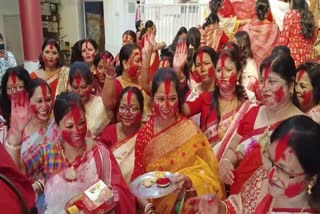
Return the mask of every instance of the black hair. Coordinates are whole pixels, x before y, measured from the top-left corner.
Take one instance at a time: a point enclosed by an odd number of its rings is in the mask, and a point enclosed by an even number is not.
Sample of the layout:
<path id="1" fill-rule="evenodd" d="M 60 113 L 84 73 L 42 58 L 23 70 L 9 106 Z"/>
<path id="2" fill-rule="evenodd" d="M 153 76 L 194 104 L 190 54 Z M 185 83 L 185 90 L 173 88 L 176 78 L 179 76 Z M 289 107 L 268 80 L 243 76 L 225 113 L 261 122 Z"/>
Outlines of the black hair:
<path id="1" fill-rule="evenodd" d="M 217 13 L 211 12 L 209 16 L 205 19 L 205 22 L 202 27 L 204 29 L 208 26 L 215 23 L 219 23 L 220 21 L 218 16 Z"/>
<path id="2" fill-rule="evenodd" d="M 110 58 L 108 59 L 114 60 L 114 57 L 111 52 L 110 52 L 106 50 L 101 52 L 100 52 L 97 54 L 96 55 L 93 64 L 94 62 L 95 67 L 97 67 L 101 59 L 103 59 L 105 57 Z"/>
<path id="3" fill-rule="evenodd" d="M 96 52 L 100 51 L 98 50 L 98 46 L 96 41 L 92 39 L 87 39 L 89 38 L 82 40 L 81 41 L 80 49 L 82 55 L 82 49 L 83 44 L 87 42 L 91 44 L 92 44 L 92 45 Z M 82 60 L 80 61 L 84 61 L 83 57 L 82 56 L 81 54 L 81 56 Z"/>
<path id="4" fill-rule="evenodd" d="M 24 82 L 24 86 L 26 91 L 29 93 L 30 93 L 31 78 L 28 71 L 24 68 L 22 66 L 18 66 L 16 67 L 8 68 L 2 78 L 1 83 L 1 92 L 3 100 L 1 108 L 3 112 L 3 116 L 5 120 L 6 120 L 8 125 L 10 124 L 11 108 L 11 101 L 8 96 L 7 91 L 7 83 L 9 78 L 12 73 L 16 73 L 15 74 L 18 78 Z"/>
<path id="5" fill-rule="evenodd" d="M 294 83 L 296 74 L 296 68 L 295 63 L 293 59 L 290 55 L 282 54 L 275 54 L 277 55 L 272 55 L 268 57 L 264 60 L 260 66 L 260 75 L 262 75 L 263 70 L 268 67 L 270 66 L 272 72 L 278 74 L 281 78 L 285 80 L 288 86 L 289 86 Z"/>
<path id="6" fill-rule="evenodd" d="M 219 54 L 219 59 L 223 56 L 225 56 L 229 58 L 235 65 L 237 71 L 237 75 L 238 73 L 240 78 L 242 74 L 242 72 L 241 53 L 240 49 L 236 44 L 232 42 L 227 42 L 224 46 L 222 50 Z M 215 90 L 213 93 L 213 97 L 210 110 L 215 109 L 216 112 L 218 117 L 218 125 L 219 125 L 221 117 L 221 113 L 219 101 L 220 94 L 220 90 L 218 86 L 216 86 Z M 241 78 L 238 79 L 239 84 L 236 84 L 236 93 L 237 99 L 241 101 L 244 99 L 243 95 L 245 92 L 245 90 L 241 83 Z M 215 65 L 215 68 L 217 65 L 218 59 Z M 206 123 L 204 124 L 207 124 L 207 120 Z M 208 120 L 208 118 L 205 119 Z"/>
<path id="7" fill-rule="evenodd" d="M 149 20 L 146 22 L 145 21 L 145 26 L 142 30 L 140 36 L 139 40 L 140 38 L 140 41 L 145 33 L 146 35 L 146 33 L 149 27 L 150 28 L 154 26 L 154 25 L 153 21 Z"/>
<path id="8" fill-rule="evenodd" d="M 135 32 L 131 30 L 129 30 L 125 31 L 122 35 L 122 40 L 124 36 L 127 35 L 131 36 L 133 38 L 133 42 L 136 43 L 137 42 L 136 33 Z"/>
<path id="9" fill-rule="evenodd" d="M 187 46 L 188 48 L 191 44 L 195 49 L 198 49 L 200 47 L 201 35 L 201 34 L 198 28 L 194 27 L 192 27 L 192 29 L 191 27 L 187 33 L 187 37 L 186 40 Z"/>
<path id="10" fill-rule="evenodd" d="M 174 83 L 176 91 L 177 91 L 179 108 L 179 111 L 181 114 L 182 110 L 183 99 L 180 88 L 180 83 L 177 75 L 174 69 L 170 68 L 161 68 L 156 72 L 154 77 L 152 81 L 152 98 L 155 95 L 161 83 L 164 83 L 168 77 L 170 81 Z"/>
<path id="11" fill-rule="evenodd" d="M 60 94 L 56 96 L 58 97 L 56 97 L 53 110 L 54 114 L 55 121 L 57 125 L 60 125 L 60 121 L 62 120 L 65 115 L 71 111 L 71 107 L 74 103 L 78 106 L 79 106 L 85 116 L 85 108 L 82 102 L 80 97 L 77 93 L 73 92 L 63 92 Z"/>
<path id="12" fill-rule="evenodd" d="M 49 91 L 51 96 L 53 96 L 52 93 L 51 87 L 49 85 L 46 81 L 40 78 L 35 78 L 37 79 L 32 79 L 31 82 L 29 93 L 29 98 L 31 98 L 33 96 L 36 89 L 37 88 L 42 85 L 45 84 L 43 85 L 47 85 L 46 86 Z"/>
<path id="13" fill-rule="evenodd" d="M 235 36 L 237 43 L 237 44 L 241 51 L 242 65 L 245 66 L 248 58 L 253 58 L 253 55 L 251 47 L 251 43 L 249 35 L 246 31 L 238 31 L 235 35 Z"/>
<path id="14" fill-rule="evenodd" d="M 193 63 L 196 64 L 196 59 L 200 52 L 204 52 L 208 54 L 209 55 L 214 66 L 216 66 L 218 59 L 218 55 L 214 49 L 208 46 L 203 46 L 201 47 L 197 50 L 194 52 L 193 57 Z"/>
<path id="15" fill-rule="evenodd" d="M 141 90 L 136 87 L 129 86 L 125 88 L 121 91 L 119 98 L 117 102 L 117 109 L 119 108 L 120 102 L 123 96 L 130 91 L 136 95 L 139 105 L 140 109 L 140 112 L 143 113 L 144 107 L 144 98 L 142 93 Z"/>
<path id="16" fill-rule="evenodd" d="M 312 87 L 313 87 L 313 94 L 314 104 L 320 104 L 320 64 L 308 61 L 301 65 L 297 68 L 297 72 L 301 71 L 305 71 L 308 75 L 310 79 Z"/>
<path id="17" fill-rule="evenodd" d="M 84 62 L 73 62 L 75 63 L 71 64 L 69 74 L 69 82 L 71 86 L 74 80 L 76 75 L 80 75 L 86 82 L 89 85 L 93 83 L 93 75 L 91 72 L 90 68 L 88 64 Z"/>
<path id="18" fill-rule="evenodd" d="M 294 116 L 287 119 L 283 122 L 276 128 L 271 136 L 271 143 L 282 138 L 289 133 L 290 133 L 288 144 L 292 149 L 296 155 L 299 162 L 303 169 L 308 179 L 312 179 L 313 175 L 317 177 L 314 185 L 311 190 L 311 194 L 309 196 L 309 203 L 311 208 L 318 213 L 320 210 L 320 160 L 319 152 L 320 150 L 320 125 L 315 122 L 310 118 L 303 115 Z"/>
<path id="19" fill-rule="evenodd" d="M 184 27 L 180 27 L 180 28 L 177 33 L 171 44 L 172 45 L 174 46 L 172 47 L 176 47 L 178 44 L 179 38 L 183 33 L 187 34 L 187 29 Z"/>
<path id="20" fill-rule="evenodd" d="M 51 44 L 57 49 L 59 60 L 56 66 L 58 69 L 58 67 L 62 67 L 63 63 L 62 62 L 63 57 L 62 57 L 59 44 L 58 43 L 55 39 L 50 38 L 46 40 L 45 40 L 42 46 L 41 52 L 39 56 L 39 61 L 40 67 L 41 69 L 45 69 L 45 64 L 43 58 L 43 52 L 45 48 L 47 45 L 51 45 Z"/>
<path id="21" fill-rule="evenodd" d="M 161 61 L 165 58 L 167 58 L 170 64 L 170 67 L 173 67 L 174 50 L 174 47 L 171 45 L 170 45 L 164 49 L 161 50 L 161 55 L 160 53 Z"/>
<path id="22" fill-rule="evenodd" d="M 119 59 L 120 63 L 119 66 L 116 67 L 116 71 L 118 76 L 122 74 L 124 70 L 123 63 L 124 60 L 128 61 L 132 54 L 135 49 L 139 49 L 138 45 L 134 43 L 133 44 L 129 44 L 123 45 L 121 49 L 120 48 Z"/>
<path id="23" fill-rule="evenodd" d="M 4 40 L 3 37 L 2 33 L 0 33 L 0 39 L 3 40 Z"/>
<path id="24" fill-rule="evenodd" d="M 305 0 L 291 0 L 292 2 L 292 8 L 298 10 L 301 16 L 301 20 L 300 23 L 302 27 L 302 31 L 304 38 L 308 40 L 312 40 L 314 38 L 315 32 L 315 23 L 313 13 L 311 12 L 307 3 Z"/>
<path id="25" fill-rule="evenodd" d="M 71 64 L 77 61 L 83 61 L 82 54 L 82 44 L 84 40 L 79 40 L 72 46 L 71 51 L 71 58 L 70 62 Z"/>
<path id="26" fill-rule="evenodd" d="M 275 46 L 272 50 L 271 56 L 272 55 L 284 55 L 282 54 L 286 55 L 290 55 L 289 56 L 291 55 L 291 51 L 289 47 L 282 45 L 277 45 L 279 46 Z"/>
<path id="27" fill-rule="evenodd" d="M 223 1 L 224 0 L 212 0 L 210 1 L 209 2 L 209 6 L 210 12 L 217 13 L 220 8 L 222 7 Z"/>
<path id="28" fill-rule="evenodd" d="M 135 24 L 136 30 L 137 33 L 139 30 L 139 28 L 142 22 L 142 20 L 138 20 Z"/>
<path id="29" fill-rule="evenodd" d="M 268 11 L 270 7 L 269 2 L 268 0 L 257 0 L 256 3 L 256 12 L 258 19 L 262 21 L 266 19 Z"/>

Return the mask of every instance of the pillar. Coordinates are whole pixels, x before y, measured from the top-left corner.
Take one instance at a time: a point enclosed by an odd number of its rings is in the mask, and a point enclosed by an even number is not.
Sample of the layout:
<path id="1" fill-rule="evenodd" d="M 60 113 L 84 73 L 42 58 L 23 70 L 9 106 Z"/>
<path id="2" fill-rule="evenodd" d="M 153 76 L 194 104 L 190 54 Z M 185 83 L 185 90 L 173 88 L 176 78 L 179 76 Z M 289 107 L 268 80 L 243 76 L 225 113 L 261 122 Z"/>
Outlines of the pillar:
<path id="1" fill-rule="evenodd" d="M 42 22 L 41 17 L 41 7 L 40 0 L 19 0 L 19 4 L 20 14 L 22 33 L 24 53 L 24 65 L 26 69 L 30 72 L 36 70 L 38 67 L 38 58 L 41 51 L 43 40 Z"/>

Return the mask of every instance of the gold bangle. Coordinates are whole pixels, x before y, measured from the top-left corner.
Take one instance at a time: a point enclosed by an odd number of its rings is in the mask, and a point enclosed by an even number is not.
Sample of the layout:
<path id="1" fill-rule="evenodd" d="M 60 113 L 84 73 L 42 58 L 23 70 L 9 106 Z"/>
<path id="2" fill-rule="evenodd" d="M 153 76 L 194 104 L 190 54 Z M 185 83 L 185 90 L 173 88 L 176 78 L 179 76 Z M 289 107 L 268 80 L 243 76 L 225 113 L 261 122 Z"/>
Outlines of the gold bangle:
<path id="1" fill-rule="evenodd" d="M 224 204 L 225 210 L 225 214 L 229 214 L 228 204 L 227 206 L 226 202 L 222 201 L 223 206 Z"/>
<path id="2" fill-rule="evenodd" d="M 5 143 L 8 148 L 18 150 L 16 149 L 21 149 L 21 145 L 23 144 L 15 145 L 9 144 L 7 140 L 5 140 Z"/>

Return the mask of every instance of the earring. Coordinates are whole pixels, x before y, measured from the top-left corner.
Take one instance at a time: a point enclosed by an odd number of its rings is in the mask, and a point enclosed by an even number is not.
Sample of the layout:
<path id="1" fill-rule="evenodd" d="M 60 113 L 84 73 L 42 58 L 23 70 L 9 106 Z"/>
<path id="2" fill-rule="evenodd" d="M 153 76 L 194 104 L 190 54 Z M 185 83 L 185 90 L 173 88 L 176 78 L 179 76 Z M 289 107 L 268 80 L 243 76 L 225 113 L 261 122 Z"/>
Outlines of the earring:
<path id="1" fill-rule="evenodd" d="M 310 196 L 312 192 L 311 188 L 312 190 L 312 184 L 311 186 L 309 183 L 307 192 Z"/>
<path id="2" fill-rule="evenodd" d="M 240 84 L 239 80 L 237 80 L 236 85 L 239 86 Z"/>

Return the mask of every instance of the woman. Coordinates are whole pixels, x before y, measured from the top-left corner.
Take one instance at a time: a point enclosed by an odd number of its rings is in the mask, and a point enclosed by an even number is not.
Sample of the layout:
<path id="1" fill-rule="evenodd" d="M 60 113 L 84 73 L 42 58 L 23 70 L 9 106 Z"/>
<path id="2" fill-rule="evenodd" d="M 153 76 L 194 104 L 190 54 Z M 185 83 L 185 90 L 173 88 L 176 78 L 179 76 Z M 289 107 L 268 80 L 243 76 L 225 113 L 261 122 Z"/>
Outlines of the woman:
<path id="1" fill-rule="evenodd" d="M 127 44 L 137 44 L 137 39 L 136 34 L 135 32 L 131 30 L 129 30 L 125 31 L 122 35 L 122 46 L 126 45 Z M 116 56 L 115 65 L 118 66 L 120 65 L 119 54 L 119 52 Z M 121 73 L 118 73 L 118 75 L 121 75 Z"/>
<path id="2" fill-rule="evenodd" d="M 11 102 L 12 96 L 16 96 L 24 92 L 29 92 L 30 87 L 31 83 L 31 79 L 29 75 L 29 72 L 22 67 L 18 66 L 18 67 L 9 68 L 5 73 L 2 78 L 1 83 L 1 92 L 2 100 L 1 105 L 2 115 L 5 121 L 6 126 L 10 126 L 11 108 Z M 6 134 L 6 128 L 5 130 L 1 130 L 5 132 L 4 134 Z"/>
<path id="3" fill-rule="evenodd" d="M 149 75 L 150 59 L 152 51 L 152 45 L 153 41 L 147 40 L 145 45 L 146 47 L 141 51 L 144 55 L 143 60 L 141 65 L 141 52 L 139 48 L 136 44 L 130 44 L 124 45 L 121 49 L 119 54 L 120 58 L 120 65 L 119 67 L 121 75 L 117 77 L 114 75 L 106 75 L 106 79 L 104 85 L 102 93 L 102 99 L 107 110 L 114 111 L 116 107 L 116 102 L 119 98 L 122 90 L 126 87 L 131 86 L 139 88 L 142 92 L 144 97 L 144 111 L 145 115 L 151 112 L 149 105 L 149 97 L 147 94 L 150 90 Z"/>
<path id="4" fill-rule="evenodd" d="M 296 65 L 302 64 L 309 59 L 311 59 L 312 53 L 312 46 L 316 39 L 316 31 L 314 20 L 312 13 L 309 9 L 308 5 L 305 0 L 290 0 L 290 6 L 291 10 L 286 14 L 283 22 L 283 29 L 281 33 L 280 40 L 280 44 L 288 46 L 291 50 L 292 57 L 294 58 Z"/>
<path id="5" fill-rule="evenodd" d="M 155 114 L 138 133 L 136 142 L 134 171 L 132 177 L 133 179 L 144 173 L 154 171 L 166 171 L 179 173 L 174 182 L 183 182 L 185 190 L 180 188 L 180 191 L 186 191 L 186 197 L 193 195 L 202 195 L 212 191 L 216 192 L 219 197 L 223 197 L 224 193 L 220 185 L 220 180 L 217 174 L 217 161 L 207 140 L 199 128 L 191 121 L 181 116 L 182 99 L 179 95 L 179 81 L 174 69 L 160 69 L 157 72 L 152 83 L 152 92 Z M 165 197 L 154 200 L 152 200 L 152 206 L 148 204 L 145 210 L 148 213 L 151 206 L 155 208 L 156 213 L 173 213 L 176 203 L 179 197 L 179 193 L 175 192 Z M 148 202 L 140 200 L 143 207 Z"/>
<path id="6" fill-rule="evenodd" d="M 295 93 L 297 97 L 299 104 L 301 110 L 308 116 L 318 123 L 320 123 L 320 69 L 320 65 L 312 62 L 306 62 L 298 67 L 297 69 L 295 89 Z"/>
<path id="7" fill-rule="evenodd" d="M 89 66 L 92 73 L 95 74 L 96 66 L 95 68 L 94 62 L 95 56 L 99 53 L 98 46 L 95 40 L 91 39 L 84 39 L 83 41 L 82 39 L 81 45 L 82 61 L 87 63 Z"/>
<path id="8" fill-rule="evenodd" d="M 95 92 L 96 95 L 101 95 L 101 94 L 104 84 L 106 77 L 108 69 L 107 65 L 109 65 L 108 62 L 113 62 L 114 58 L 112 54 L 108 51 L 103 51 L 101 52 L 95 56 L 94 63 L 94 65 L 96 68 L 94 79 L 94 89 L 98 89 Z"/>
<path id="9" fill-rule="evenodd" d="M 175 49 L 179 43 L 180 44 L 181 42 L 185 42 L 186 41 L 187 33 L 187 29 L 184 27 L 180 27 L 180 29 L 178 31 L 171 44 L 173 47 Z"/>
<path id="10" fill-rule="evenodd" d="M 47 82 L 42 79 L 34 79 L 31 84 L 30 91 L 30 101 L 31 119 L 26 126 L 23 131 L 22 136 L 22 143 L 21 152 L 23 155 L 27 155 L 29 150 L 39 147 L 41 144 L 45 144 L 47 142 L 56 143 L 59 138 L 59 132 L 53 120 L 50 116 L 52 112 L 53 105 L 53 101 L 51 89 Z M 42 185 L 44 185 L 43 177 L 41 174 L 37 174 L 32 178 L 34 190 L 36 191 L 39 197 L 37 203 L 38 210 L 42 213 L 44 212 L 45 208 Z"/>
<path id="11" fill-rule="evenodd" d="M 71 51 L 71 55 L 70 64 L 71 64 L 77 61 L 83 61 L 82 54 L 82 44 L 83 40 L 79 40 L 72 46 Z"/>
<path id="12" fill-rule="evenodd" d="M 201 39 L 201 45 L 204 46 L 208 46 L 212 48 L 216 51 L 219 52 L 224 45 L 229 41 L 229 37 L 227 35 L 224 31 L 224 29 L 219 26 L 219 18 L 217 14 L 216 13 L 212 13 L 206 18 L 206 22 L 203 26 L 204 31 L 202 32 Z"/>
<path id="13" fill-rule="evenodd" d="M 5 46 L 3 37 L 1 33 L 0 34 L 0 45 L 3 47 L 0 50 L 0 77 L 2 80 L 2 77 L 6 70 L 11 67 L 16 67 L 17 65 L 16 60 L 12 52 L 8 51 L 8 48 Z"/>
<path id="14" fill-rule="evenodd" d="M 138 22 L 137 20 L 135 24 L 136 30 L 137 43 L 140 47 L 141 37 L 140 37 L 141 35 L 141 31 L 143 30 L 144 26 L 144 24 L 142 20 L 138 20 Z"/>
<path id="15" fill-rule="evenodd" d="M 253 57 L 256 62 L 259 68 L 264 59 L 271 54 L 272 48 L 279 42 L 280 32 L 279 28 L 275 22 L 268 20 L 268 14 L 270 14 L 270 6 L 268 0 L 257 0 L 255 4 L 256 6 L 256 12 L 257 16 L 244 26 L 243 30 L 247 32 L 249 35 L 253 52 Z"/>
<path id="16" fill-rule="evenodd" d="M 88 65 L 83 62 L 74 62 L 70 68 L 69 79 L 72 90 L 78 94 L 81 98 L 81 100 L 85 107 L 87 120 L 88 128 L 95 137 L 99 136 L 106 126 L 112 121 L 113 115 L 112 111 L 107 111 L 104 106 L 101 97 L 96 95 L 92 95 L 93 81 L 93 76 Z"/>
<path id="17" fill-rule="evenodd" d="M 150 61 L 150 74 L 149 78 L 150 82 L 158 69 L 160 59 L 158 51 L 164 49 L 166 46 L 166 42 L 156 43 L 154 39 L 153 44 L 153 50 Z M 141 33 L 142 38 L 141 41 L 141 48 L 143 48 L 145 43 L 146 36 L 150 37 L 151 36 L 155 37 L 157 30 L 155 25 L 152 20 L 148 20 L 145 24 L 145 27 Z"/>
<path id="18" fill-rule="evenodd" d="M 47 206 L 46 213 L 60 213 L 64 212 L 65 206 L 68 201 L 75 196 L 83 192 L 94 183 L 100 179 L 115 192 L 119 197 L 118 204 L 115 209 L 116 213 L 135 213 L 135 202 L 126 185 L 115 159 L 105 146 L 95 141 L 91 137 L 86 137 L 87 133 L 87 126 L 85 114 L 85 109 L 80 97 L 75 93 L 62 93 L 56 97 L 54 108 L 55 121 L 59 129 L 61 136 L 58 143 L 52 144 L 50 142 L 33 148 L 23 155 L 22 160 L 20 155 L 21 149 L 21 136 L 23 128 L 29 122 L 28 113 L 28 102 L 15 102 L 13 106 L 13 111 L 21 113 L 12 115 L 11 126 L 13 130 L 10 133 L 5 147 L 21 170 L 30 176 L 40 173 L 44 175 L 46 182 L 44 189 L 45 197 Z M 133 208 L 134 209 L 127 209 L 127 205 Z"/>
<path id="19" fill-rule="evenodd" d="M 221 141 L 233 131 L 238 125 L 239 121 L 246 112 L 252 107 L 252 102 L 244 100 L 243 95 L 244 94 L 243 87 L 240 85 L 242 68 L 240 56 L 240 50 L 238 46 L 233 43 L 227 43 L 226 47 L 231 47 L 221 51 L 214 70 L 214 66 L 208 69 L 208 73 L 215 75 L 215 87 L 213 91 L 209 92 L 204 92 L 196 99 L 192 102 L 190 101 L 186 103 L 184 110 L 186 115 L 192 115 L 201 113 L 200 122 L 200 126 L 218 156 L 218 160 L 220 160 L 219 154 L 225 150 L 220 150 Z"/>
<path id="20" fill-rule="evenodd" d="M 194 75 L 195 76 L 200 80 L 200 84 L 195 88 L 193 90 L 189 90 L 186 96 L 186 102 L 193 102 L 204 92 L 213 93 L 215 89 L 215 72 L 215 66 L 213 66 L 217 63 L 218 57 L 215 51 L 211 48 L 207 46 L 202 46 L 195 52 L 193 56 L 194 68 L 195 68 Z M 199 125 L 200 125 L 200 117 L 201 113 L 195 115 L 191 118 Z"/>
<path id="21" fill-rule="evenodd" d="M 42 51 L 39 57 L 40 68 L 30 74 L 32 79 L 40 78 L 46 80 L 50 87 L 53 95 L 53 100 L 59 94 L 64 91 L 68 90 L 68 80 L 69 68 L 63 66 L 61 59 L 62 59 L 59 45 L 55 39 L 48 39 L 43 43 L 42 47 Z"/>
<path id="22" fill-rule="evenodd" d="M 264 150 L 259 151 L 264 162 L 264 166 L 262 166 L 254 172 L 253 176 L 247 180 L 244 187 L 239 194 L 230 195 L 227 200 L 221 201 L 212 195 L 207 197 L 191 199 L 189 203 L 192 207 L 188 213 L 228 213 L 232 214 L 239 213 L 320 213 L 320 204 L 319 193 L 320 179 L 319 174 L 320 170 L 319 163 L 320 160 L 318 152 L 320 148 L 320 142 L 313 139 L 319 139 L 320 135 L 320 126 L 306 116 L 294 116 L 284 121 L 274 132 L 271 136 L 271 144 Z"/>
<path id="23" fill-rule="evenodd" d="M 253 58 L 253 53 L 251 47 L 251 43 L 250 38 L 247 32 L 245 31 L 240 31 L 235 34 L 236 45 L 237 44 L 238 45 L 241 51 L 243 68 L 243 72 L 241 77 L 242 81 L 242 84 L 245 88 L 247 92 L 248 96 L 250 100 L 254 100 L 257 93 L 259 81 L 259 77 L 258 72 L 257 65 L 254 59 Z"/>
<path id="24" fill-rule="evenodd" d="M 222 146 L 225 152 L 221 154 L 220 172 L 226 184 L 232 184 L 231 189 L 231 193 L 238 193 L 242 187 L 244 183 L 261 164 L 261 162 L 256 157 L 251 157 L 252 161 L 247 157 L 248 153 L 253 147 L 266 144 L 266 139 L 283 120 L 295 115 L 303 114 L 294 103 L 291 94 L 294 88 L 295 70 L 295 65 L 291 56 L 287 55 L 273 55 L 264 60 L 260 68 L 260 89 L 262 97 L 262 106 L 253 107 L 247 114 L 245 114 L 239 124 L 238 128 L 227 138 L 222 142 Z M 242 173 L 242 168 L 246 168 L 248 172 Z M 235 170 L 234 170 L 237 164 L 241 165 Z"/>
<path id="25" fill-rule="evenodd" d="M 175 50 L 174 48 L 177 48 L 170 45 L 166 48 L 161 50 L 159 66 L 159 70 L 160 68 L 169 67 L 173 67 L 173 61 Z"/>
<path id="26" fill-rule="evenodd" d="M 127 183 L 129 183 L 132 175 L 134 164 L 134 155 L 136 139 L 138 130 L 141 128 L 143 111 L 143 96 L 141 92 L 138 88 L 134 87 L 126 87 L 121 93 L 119 99 L 117 106 L 118 106 L 118 113 L 119 123 L 113 124 L 106 127 L 101 135 L 101 141 L 105 144 L 110 148 L 114 155 L 119 165 L 123 175 Z"/>

